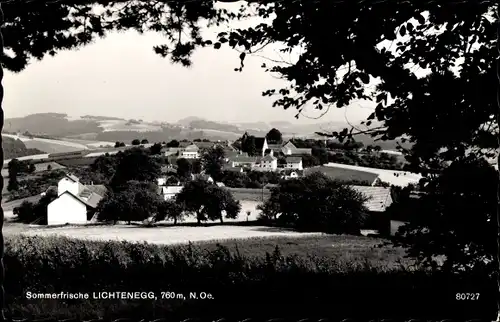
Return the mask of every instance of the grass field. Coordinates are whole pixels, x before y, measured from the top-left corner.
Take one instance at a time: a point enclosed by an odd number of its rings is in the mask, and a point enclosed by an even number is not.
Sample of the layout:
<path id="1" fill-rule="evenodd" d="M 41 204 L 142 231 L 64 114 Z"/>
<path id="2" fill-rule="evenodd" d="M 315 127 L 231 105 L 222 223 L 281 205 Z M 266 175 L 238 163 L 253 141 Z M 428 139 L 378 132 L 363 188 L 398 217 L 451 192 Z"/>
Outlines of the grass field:
<path id="1" fill-rule="evenodd" d="M 27 148 L 35 148 L 50 154 L 51 153 L 71 152 L 83 150 L 87 149 L 87 147 L 76 143 L 70 144 L 70 142 L 64 141 L 53 140 L 41 139 L 35 139 L 31 140 L 23 141 Z"/>
<path id="2" fill-rule="evenodd" d="M 245 201 L 262 202 L 268 199 L 271 193 L 270 190 L 266 189 L 262 189 L 240 188 L 228 188 L 231 192 L 233 194 L 234 198 L 241 201 Z"/>

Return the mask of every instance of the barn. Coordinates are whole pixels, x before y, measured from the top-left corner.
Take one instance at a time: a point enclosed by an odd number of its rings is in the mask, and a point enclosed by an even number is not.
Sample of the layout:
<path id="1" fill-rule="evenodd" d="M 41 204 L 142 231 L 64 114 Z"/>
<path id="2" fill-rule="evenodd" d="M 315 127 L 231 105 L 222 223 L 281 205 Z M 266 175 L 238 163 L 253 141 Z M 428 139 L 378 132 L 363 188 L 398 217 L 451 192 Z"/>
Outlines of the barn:
<path id="1" fill-rule="evenodd" d="M 99 201 L 103 198 L 107 191 L 105 187 L 101 185 L 85 185 L 80 182 L 78 178 L 72 175 L 67 175 L 59 181 L 57 189 L 58 191 L 58 197 L 49 204 L 47 208 L 47 225 L 77 224 L 84 224 L 90 221 L 94 215 Z"/>

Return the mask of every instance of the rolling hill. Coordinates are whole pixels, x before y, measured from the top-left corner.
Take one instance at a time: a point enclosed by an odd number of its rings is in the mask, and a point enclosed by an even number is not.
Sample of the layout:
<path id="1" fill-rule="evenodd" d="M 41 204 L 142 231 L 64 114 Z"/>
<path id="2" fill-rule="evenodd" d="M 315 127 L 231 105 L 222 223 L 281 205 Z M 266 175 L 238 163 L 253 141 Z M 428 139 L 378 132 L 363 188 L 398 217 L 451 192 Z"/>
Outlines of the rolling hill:
<path id="1" fill-rule="evenodd" d="M 281 131 L 285 140 L 292 137 L 313 138 L 320 138 L 314 132 L 319 131 L 327 132 L 341 130 L 348 125 L 343 122 L 327 122 L 312 124 L 296 124 L 287 121 L 261 122 L 221 122 L 203 119 L 199 117 L 193 116 L 182 119 L 174 123 L 168 123 L 157 120 L 153 122 L 146 122 L 142 120 L 128 120 L 117 117 L 99 116 L 86 115 L 80 118 L 70 118 L 67 114 L 55 113 L 40 113 L 17 118 L 5 119 L 4 133 L 27 133 L 38 137 L 42 136 L 46 139 L 64 139 L 69 138 L 75 140 L 98 141 L 114 142 L 118 141 L 128 143 L 134 139 L 146 139 L 151 142 L 157 142 L 186 139 L 191 140 L 199 138 L 214 140 L 236 140 L 245 132 L 257 136 L 265 136 L 268 131 L 274 127 Z M 376 141 L 368 135 L 360 135 L 355 138 L 365 145 L 379 145 L 385 150 L 395 150 L 397 145 L 395 141 Z M 43 151 L 57 152 L 39 140 L 32 143 L 33 145 L 26 148 L 36 148 Z M 59 152 L 74 149 L 74 145 L 60 144 L 54 148 Z"/>
<path id="2" fill-rule="evenodd" d="M 42 151 L 36 148 L 29 148 L 20 140 L 11 138 L 11 137 L 2 136 L 2 142 L 4 153 L 4 159 L 11 159 L 25 156 L 41 154 L 45 153 L 45 151 Z"/>

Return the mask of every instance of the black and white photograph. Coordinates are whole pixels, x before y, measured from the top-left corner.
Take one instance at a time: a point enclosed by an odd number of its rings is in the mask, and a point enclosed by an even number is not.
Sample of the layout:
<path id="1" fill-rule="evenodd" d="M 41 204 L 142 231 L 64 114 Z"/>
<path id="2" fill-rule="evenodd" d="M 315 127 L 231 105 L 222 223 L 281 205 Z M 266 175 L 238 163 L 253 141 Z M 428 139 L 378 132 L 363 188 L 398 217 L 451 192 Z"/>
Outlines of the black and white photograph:
<path id="1" fill-rule="evenodd" d="M 0 321 L 103 321 L 322 322 L 373 321 L 500 321 L 500 174 L 498 169 L 500 133 L 500 5 L 497 1 L 299 0 L 78 0 L 0 0 L 0 96 L 2 161 L 0 273 Z"/>

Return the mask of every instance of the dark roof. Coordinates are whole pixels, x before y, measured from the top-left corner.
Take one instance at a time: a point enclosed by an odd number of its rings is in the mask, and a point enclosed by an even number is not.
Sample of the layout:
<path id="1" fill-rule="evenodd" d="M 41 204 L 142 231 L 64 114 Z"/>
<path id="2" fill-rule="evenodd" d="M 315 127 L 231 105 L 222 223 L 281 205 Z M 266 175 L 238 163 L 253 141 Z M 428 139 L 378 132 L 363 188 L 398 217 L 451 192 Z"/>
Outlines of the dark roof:
<path id="1" fill-rule="evenodd" d="M 230 161 L 235 162 L 240 162 L 244 163 L 257 162 L 257 158 L 256 157 L 246 156 L 238 156 L 230 158 L 229 159 Z"/>
<path id="2" fill-rule="evenodd" d="M 268 144 L 268 148 L 271 150 L 277 151 L 281 151 L 282 147 L 282 145 L 280 144 Z"/>
<path id="3" fill-rule="evenodd" d="M 64 176 L 74 182 L 79 182 L 79 178 L 72 174 L 66 174 L 66 176 Z"/>
<path id="4" fill-rule="evenodd" d="M 194 143 L 198 148 L 203 149 L 208 149 L 213 147 L 217 144 L 214 142 L 194 142 Z"/>
<path id="5" fill-rule="evenodd" d="M 182 141 L 183 142 L 179 142 L 179 148 L 184 148 L 192 144 L 192 142 L 188 142 Z"/>
<path id="6" fill-rule="evenodd" d="M 333 179 L 338 180 L 344 182 L 350 182 L 355 181 L 362 182 L 366 182 L 371 185 L 376 181 L 379 176 L 378 174 L 363 171 L 332 167 L 322 166 L 318 167 L 310 168 L 304 170 L 304 174 L 308 175 L 315 172 L 320 172 Z"/>
<path id="7" fill-rule="evenodd" d="M 361 193 L 369 199 L 365 202 L 365 206 L 367 207 L 369 211 L 378 212 L 382 212 L 386 210 L 392 203 L 392 199 L 391 195 L 390 188 L 381 187 L 365 186 L 351 186 L 356 190 Z"/>
<path id="8" fill-rule="evenodd" d="M 223 170 L 227 171 L 236 172 L 242 172 L 242 168 L 240 167 L 232 167 L 228 165 L 225 165 L 223 168 Z"/>
<path id="9" fill-rule="evenodd" d="M 264 145 L 264 143 L 266 139 L 265 137 L 255 137 L 255 141 L 254 139 L 256 149 L 258 150 L 262 150 L 262 149 Z"/>
<path id="10" fill-rule="evenodd" d="M 276 157 L 269 155 L 267 155 L 261 158 L 260 159 L 259 161 L 270 162 L 276 160 Z"/>
<path id="11" fill-rule="evenodd" d="M 286 158 L 286 162 L 289 163 L 298 163 L 302 161 L 302 157 L 291 156 L 287 156 Z"/>

